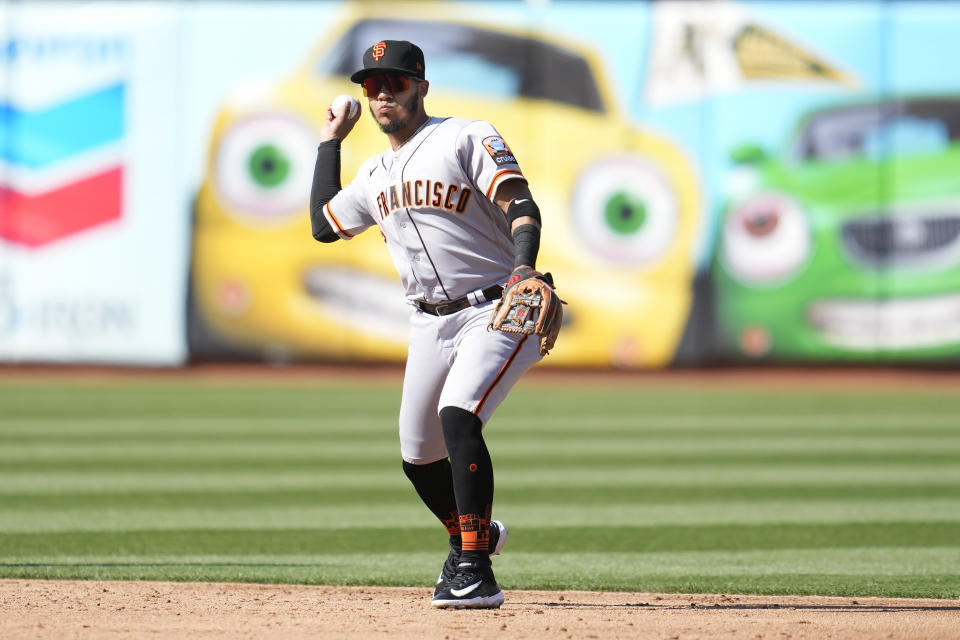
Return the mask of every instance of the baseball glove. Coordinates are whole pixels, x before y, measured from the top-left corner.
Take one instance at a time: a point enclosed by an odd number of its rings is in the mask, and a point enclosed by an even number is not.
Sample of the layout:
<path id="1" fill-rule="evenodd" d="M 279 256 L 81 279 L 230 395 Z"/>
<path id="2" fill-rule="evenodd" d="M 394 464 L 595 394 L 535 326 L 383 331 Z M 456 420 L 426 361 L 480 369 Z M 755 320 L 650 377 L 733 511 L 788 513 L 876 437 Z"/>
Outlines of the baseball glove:
<path id="1" fill-rule="evenodd" d="M 564 303 L 554 291 L 551 273 L 541 275 L 537 271 L 529 270 L 526 278 L 512 284 L 509 281 L 490 318 L 488 328 L 509 333 L 536 334 L 540 340 L 540 355 L 544 356 L 554 347 L 562 322 L 562 307 Z"/>

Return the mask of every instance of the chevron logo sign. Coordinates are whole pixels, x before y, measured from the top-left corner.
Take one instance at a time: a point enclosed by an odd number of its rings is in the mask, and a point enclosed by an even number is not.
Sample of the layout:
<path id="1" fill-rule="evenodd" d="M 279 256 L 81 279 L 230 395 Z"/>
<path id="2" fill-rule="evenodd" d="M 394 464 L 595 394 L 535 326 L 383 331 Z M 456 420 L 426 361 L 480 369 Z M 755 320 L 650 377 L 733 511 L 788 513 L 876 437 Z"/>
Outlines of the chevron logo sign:
<path id="1" fill-rule="evenodd" d="M 121 146 L 125 133 L 125 84 L 119 83 L 49 104 L 27 108 L 0 101 L 0 238 L 14 244 L 37 248 L 120 218 L 122 214 L 124 168 Z"/>

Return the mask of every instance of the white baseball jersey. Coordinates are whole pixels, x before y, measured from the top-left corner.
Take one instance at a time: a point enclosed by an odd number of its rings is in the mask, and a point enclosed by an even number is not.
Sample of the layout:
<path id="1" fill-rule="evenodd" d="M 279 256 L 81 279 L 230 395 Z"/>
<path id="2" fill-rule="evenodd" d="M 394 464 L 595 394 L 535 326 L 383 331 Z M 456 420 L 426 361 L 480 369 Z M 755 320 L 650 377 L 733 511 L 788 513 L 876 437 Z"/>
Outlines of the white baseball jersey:
<path id="1" fill-rule="evenodd" d="M 354 181 L 342 189 L 322 210 L 331 226 L 345 241 L 376 224 L 380 229 L 402 281 L 408 299 L 436 304 L 451 301 L 507 280 L 513 268 L 514 248 L 509 223 L 503 212 L 490 200 L 504 181 L 523 177 L 514 155 L 495 129 L 488 122 L 451 118 L 432 118 L 396 151 L 388 150 L 362 164 Z M 470 297 L 476 304 L 446 316 L 434 316 L 411 305 L 410 340 L 399 419 L 401 457 L 412 464 L 426 464 L 448 457 L 438 410 L 452 405 L 476 414 L 484 425 L 522 374 L 541 359 L 537 337 L 487 330 L 487 324 L 495 302 Z"/>
<path id="2" fill-rule="evenodd" d="M 361 166 L 354 180 L 341 191 L 322 209 L 332 228 L 345 240 L 374 225 L 379 226 L 409 299 L 420 299 L 432 303 L 446 302 L 507 279 L 513 267 L 514 251 L 508 220 L 491 199 L 502 182 L 523 177 L 515 158 L 494 127 L 487 122 L 452 118 L 430 118 L 421 129 L 396 151 L 389 150 L 371 158 Z"/>

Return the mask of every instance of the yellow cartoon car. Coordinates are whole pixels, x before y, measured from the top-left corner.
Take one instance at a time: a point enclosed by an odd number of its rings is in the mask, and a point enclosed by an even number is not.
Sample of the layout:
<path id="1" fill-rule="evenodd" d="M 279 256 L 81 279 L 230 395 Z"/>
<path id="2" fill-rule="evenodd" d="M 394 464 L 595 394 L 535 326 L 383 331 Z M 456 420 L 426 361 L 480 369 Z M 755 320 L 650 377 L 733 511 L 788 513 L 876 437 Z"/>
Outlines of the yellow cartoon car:
<path id="1" fill-rule="evenodd" d="M 196 357 L 222 349 L 282 358 L 381 361 L 403 360 L 406 353 L 408 307 L 381 236 L 373 229 L 348 242 L 320 245 L 311 238 L 308 205 L 318 134 L 328 104 L 338 94 L 360 95 L 359 86 L 348 81 L 368 45 L 384 38 L 417 42 L 425 51 L 430 92 L 426 102 L 429 115 L 479 118 L 493 122 L 513 149 L 543 213 L 544 229 L 538 267 L 553 273 L 561 296 L 567 301 L 564 329 L 546 364 L 658 368 L 669 363 L 681 338 L 691 303 L 694 268 L 692 253 L 701 210 L 699 183 L 687 158 L 671 142 L 629 124 L 613 100 L 596 54 L 572 43 L 538 34 L 460 21 L 444 6 L 409 17 L 386 18 L 380 8 L 360 3 L 339 27 L 327 33 L 296 74 L 270 87 L 231 98 L 218 114 L 209 149 L 208 168 L 196 201 L 191 291 L 191 351 Z M 364 115 L 344 145 L 341 158 L 344 184 L 352 179 L 359 164 L 388 146 L 372 119 Z"/>

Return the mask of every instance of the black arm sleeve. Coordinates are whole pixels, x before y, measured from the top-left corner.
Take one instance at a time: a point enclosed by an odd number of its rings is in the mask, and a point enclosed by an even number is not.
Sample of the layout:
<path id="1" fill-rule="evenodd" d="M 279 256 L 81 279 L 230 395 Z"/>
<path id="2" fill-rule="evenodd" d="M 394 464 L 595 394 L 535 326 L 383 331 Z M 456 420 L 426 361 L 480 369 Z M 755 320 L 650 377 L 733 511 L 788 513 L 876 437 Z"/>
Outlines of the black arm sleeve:
<path id="1" fill-rule="evenodd" d="M 338 240 L 339 236 L 332 228 L 323 214 L 322 209 L 341 189 L 340 174 L 340 148 L 341 140 L 335 138 L 319 144 L 310 198 L 310 214 L 313 237 L 318 241 L 328 243 Z"/>
<path id="2" fill-rule="evenodd" d="M 512 234 L 515 250 L 515 267 L 527 265 L 534 269 L 539 249 L 541 232 L 540 227 L 541 215 L 535 202 L 529 198 L 512 201 L 507 210 L 507 218 L 511 225 L 520 218 L 529 217 L 535 220 L 538 224 L 524 224 L 515 229 Z"/>
<path id="3" fill-rule="evenodd" d="M 539 251 L 540 238 L 541 232 L 538 226 L 530 224 L 520 225 L 513 233 L 513 237 L 515 250 L 515 257 L 514 268 L 525 265 L 535 269 L 537 256 Z"/>

